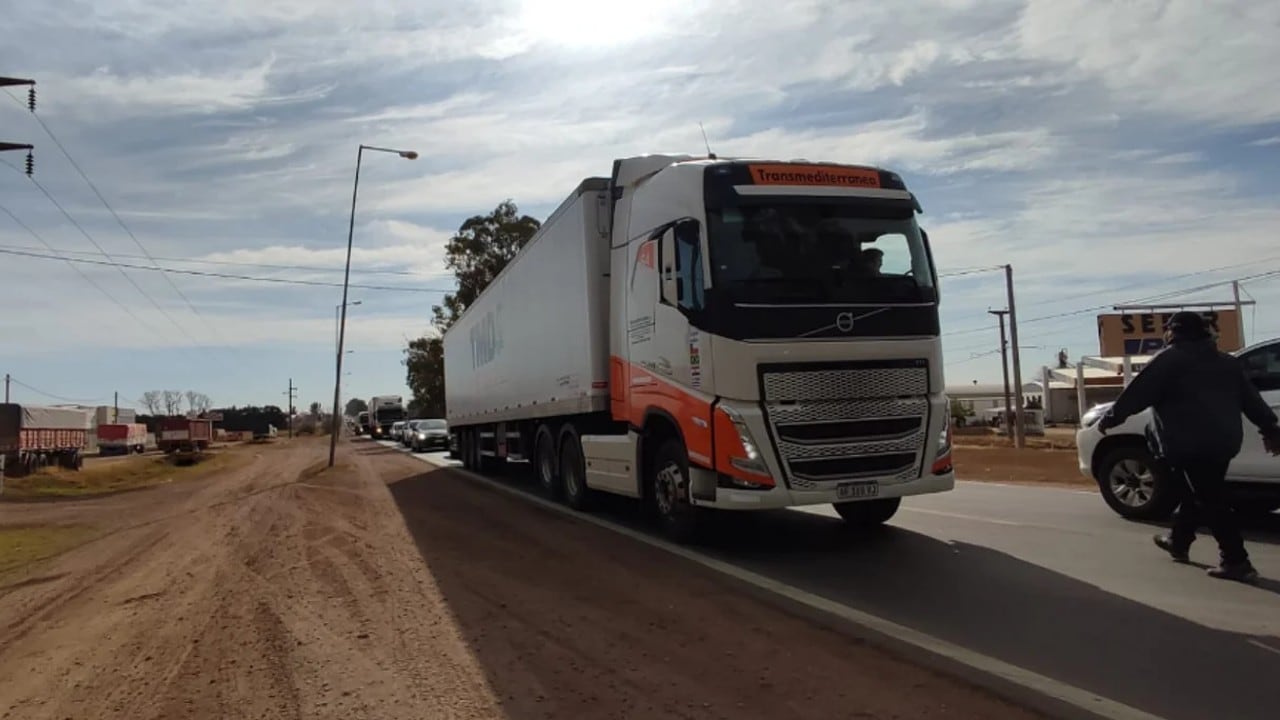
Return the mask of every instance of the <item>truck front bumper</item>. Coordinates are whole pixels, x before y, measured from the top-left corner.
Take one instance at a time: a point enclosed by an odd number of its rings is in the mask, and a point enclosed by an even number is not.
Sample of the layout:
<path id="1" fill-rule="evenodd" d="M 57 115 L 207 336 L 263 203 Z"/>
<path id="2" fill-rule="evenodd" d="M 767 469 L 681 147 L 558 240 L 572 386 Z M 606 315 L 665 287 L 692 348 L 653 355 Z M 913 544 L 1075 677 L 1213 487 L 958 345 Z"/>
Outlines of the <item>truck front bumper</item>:
<path id="1" fill-rule="evenodd" d="M 840 498 L 836 486 L 815 490 L 795 490 L 780 485 L 768 490 L 752 490 L 717 487 L 715 499 L 698 499 L 693 502 L 696 506 L 727 510 L 763 510 L 802 506 L 897 498 L 950 491 L 955 486 L 955 475 L 953 471 L 936 475 L 928 475 L 909 481 L 882 482 L 876 496 L 855 500 Z"/>

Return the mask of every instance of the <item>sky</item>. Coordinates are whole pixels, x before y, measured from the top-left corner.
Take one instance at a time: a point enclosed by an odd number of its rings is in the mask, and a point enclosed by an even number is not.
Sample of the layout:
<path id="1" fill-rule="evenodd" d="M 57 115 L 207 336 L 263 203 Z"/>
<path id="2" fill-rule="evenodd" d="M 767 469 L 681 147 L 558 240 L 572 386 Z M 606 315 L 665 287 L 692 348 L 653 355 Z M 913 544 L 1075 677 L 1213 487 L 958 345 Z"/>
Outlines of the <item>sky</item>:
<path id="1" fill-rule="evenodd" d="M 0 153 L 0 244 L 0 372 L 12 373 L 15 402 L 135 402 L 149 389 L 196 389 L 220 404 L 285 404 L 291 378 L 301 406 L 333 400 L 335 332 L 357 144 L 416 150 L 418 161 L 371 153 L 362 165 L 351 289 L 343 395 L 408 394 L 401 359 L 406 340 L 428 331 L 432 305 L 453 285 L 443 265 L 443 244 L 463 220 L 510 198 L 525 212 L 543 219 L 583 177 L 607 175 L 614 157 L 657 152 L 703 153 L 702 125 L 716 154 L 879 164 L 900 172 L 919 198 L 941 273 L 947 383 L 999 380 L 998 330 L 988 310 L 1006 307 L 1002 273 L 966 271 L 1009 264 L 1014 270 L 1025 376 L 1066 349 L 1071 358 L 1097 353 L 1096 312 L 1138 300 L 1222 301 L 1230 287 L 1176 292 L 1245 277 L 1247 339 L 1280 336 L 1280 282 L 1266 273 L 1280 270 L 1280 3 L 1179 0 L 899 0 L 569 2 L 565 0 L 400 1 L 290 0 L 59 0 L 11 4 L 0 27 L 0 75 L 37 79 L 37 113 L 27 112 L 24 87 L 0 94 L 0 140 L 36 144 L 36 186 L 21 174 L 22 152 Z M 32 255 L 125 264 L 127 269 Z"/>

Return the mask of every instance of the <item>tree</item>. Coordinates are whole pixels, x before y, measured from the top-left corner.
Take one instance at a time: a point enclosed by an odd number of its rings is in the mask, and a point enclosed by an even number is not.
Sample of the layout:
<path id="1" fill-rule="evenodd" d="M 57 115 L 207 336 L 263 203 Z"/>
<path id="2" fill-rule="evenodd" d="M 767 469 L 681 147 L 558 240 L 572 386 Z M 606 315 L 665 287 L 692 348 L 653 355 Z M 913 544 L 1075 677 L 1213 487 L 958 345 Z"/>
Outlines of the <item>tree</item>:
<path id="1" fill-rule="evenodd" d="M 359 398 L 351 398 L 347 403 L 345 407 L 345 415 L 349 417 L 356 417 L 360 413 L 368 410 L 368 403 Z"/>
<path id="2" fill-rule="evenodd" d="M 433 323 L 440 332 L 447 330 L 540 228 L 540 222 L 531 216 L 520 215 L 516 204 L 508 199 L 499 204 L 490 214 L 474 216 L 463 222 L 458 231 L 446 244 L 446 266 L 453 271 L 458 285 L 458 291 L 444 296 L 442 305 L 433 306 Z"/>
<path id="3" fill-rule="evenodd" d="M 430 336 L 411 340 L 406 351 L 407 383 L 413 395 L 409 410 L 411 415 L 422 417 L 443 417 L 445 412 L 443 344 L 440 336 Z"/>
<path id="4" fill-rule="evenodd" d="M 199 414 L 206 412 L 211 408 L 211 399 L 205 394 L 190 390 L 185 393 L 189 409 Z"/>
<path id="5" fill-rule="evenodd" d="M 162 393 L 162 398 L 165 414 L 171 416 L 180 415 L 183 397 L 182 391 L 174 390 L 164 390 Z"/>
<path id="6" fill-rule="evenodd" d="M 154 416 L 159 415 L 163 406 L 162 394 L 158 391 L 145 391 L 143 395 L 139 400 L 139 404 L 147 411 L 147 414 Z"/>
<path id="7" fill-rule="evenodd" d="M 320 417 L 322 408 L 322 404 L 318 402 L 314 402 L 310 404 L 309 410 L 311 416 L 316 418 Z"/>
<path id="8" fill-rule="evenodd" d="M 531 216 L 521 215 L 515 203 L 508 199 L 502 202 L 490 214 L 473 216 L 462 223 L 458 231 L 446 244 L 446 266 L 453 271 L 458 287 L 457 292 L 445 295 L 441 305 L 433 306 L 433 326 L 442 335 L 473 302 L 534 235 L 540 227 L 540 222 Z M 404 364 L 407 372 L 407 383 L 413 394 L 411 405 L 417 415 L 443 417 L 445 409 L 443 345 L 439 334 L 411 340 L 405 350 Z"/>

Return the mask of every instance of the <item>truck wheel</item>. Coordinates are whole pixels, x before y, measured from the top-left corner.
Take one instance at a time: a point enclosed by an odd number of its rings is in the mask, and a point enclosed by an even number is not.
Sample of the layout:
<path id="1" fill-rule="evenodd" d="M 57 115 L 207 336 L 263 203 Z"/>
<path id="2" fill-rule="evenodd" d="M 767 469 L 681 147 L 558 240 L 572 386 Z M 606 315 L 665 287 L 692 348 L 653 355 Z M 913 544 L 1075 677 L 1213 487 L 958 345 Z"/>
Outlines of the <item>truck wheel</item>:
<path id="1" fill-rule="evenodd" d="M 557 466 L 554 441 L 551 429 L 546 425 L 540 425 L 535 435 L 535 455 L 534 462 L 537 482 L 543 495 L 554 500 L 559 498 L 563 487 Z"/>
<path id="2" fill-rule="evenodd" d="M 1103 499 L 1115 512 L 1126 519 L 1139 520 L 1164 520 L 1170 517 L 1179 502 L 1179 494 L 1171 479 L 1157 463 L 1147 449 L 1137 444 L 1119 447 L 1107 455 L 1099 465 L 1097 479 Z"/>
<path id="3" fill-rule="evenodd" d="M 475 471 L 476 465 L 474 451 L 474 436 L 470 429 L 461 431 L 460 436 L 460 451 L 464 468 L 470 471 Z"/>
<path id="4" fill-rule="evenodd" d="M 77 471 L 81 470 L 83 468 L 84 458 L 82 454 L 76 451 L 72 456 L 71 461 L 71 468 Z"/>
<path id="5" fill-rule="evenodd" d="M 883 499 L 840 503 L 834 505 L 835 510 L 848 525 L 857 528 L 869 528 L 881 525 L 894 516 L 902 503 L 900 498 Z"/>
<path id="6" fill-rule="evenodd" d="M 577 431 L 570 429 L 564 435 L 561 443 L 560 462 L 560 472 L 566 504 L 575 510 L 586 512 L 591 507 L 592 491 L 586 484 L 585 461 Z"/>
<path id="7" fill-rule="evenodd" d="M 649 490 L 652 506 L 662 531 L 673 540 L 683 543 L 693 540 L 697 533 L 698 509 L 691 504 L 687 453 L 683 444 L 679 439 L 672 438 L 664 441 L 656 451 L 650 464 Z"/>

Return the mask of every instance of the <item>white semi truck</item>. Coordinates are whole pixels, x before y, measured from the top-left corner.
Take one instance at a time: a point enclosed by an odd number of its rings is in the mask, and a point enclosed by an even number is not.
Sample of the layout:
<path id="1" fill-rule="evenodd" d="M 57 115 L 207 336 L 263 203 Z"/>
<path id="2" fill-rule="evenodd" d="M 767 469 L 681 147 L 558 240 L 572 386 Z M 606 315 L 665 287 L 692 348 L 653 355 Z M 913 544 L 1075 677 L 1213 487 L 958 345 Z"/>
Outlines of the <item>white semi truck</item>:
<path id="1" fill-rule="evenodd" d="M 380 439 L 387 437 L 392 425 L 406 419 L 402 396 L 398 395 L 373 396 L 369 402 L 369 431 L 372 437 Z"/>
<path id="2" fill-rule="evenodd" d="M 919 203 L 895 172 L 863 166 L 651 155 L 615 160 L 611 177 L 585 179 L 444 336 L 447 417 L 465 467 L 485 471 L 510 460 L 529 460 L 544 491 L 584 510 L 596 491 L 640 498 L 650 504 L 664 529 L 677 539 L 690 537 L 702 509 L 755 510 L 829 503 L 851 524 L 874 525 L 891 518 L 903 497 L 954 488 L 948 403 L 944 391 L 936 274 L 926 233 L 916 223 Z"/>

